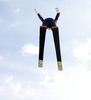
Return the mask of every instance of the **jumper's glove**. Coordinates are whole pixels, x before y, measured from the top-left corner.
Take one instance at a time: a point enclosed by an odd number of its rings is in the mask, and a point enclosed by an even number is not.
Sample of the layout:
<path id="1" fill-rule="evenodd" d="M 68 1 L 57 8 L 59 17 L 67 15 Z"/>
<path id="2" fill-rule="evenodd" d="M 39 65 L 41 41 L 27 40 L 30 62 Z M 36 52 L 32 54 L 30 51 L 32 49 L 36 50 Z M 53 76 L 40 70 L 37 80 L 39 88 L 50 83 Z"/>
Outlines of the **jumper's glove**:
<path id="1" fill-rule="evenodd" d="M 59 9 L 57 8 L 55 8 L 57 13 L 60 13 Z"/>
<path id="2" fill-rule="evenodd" d="M 36 9 L 34 9 L 36 13 L 37 15 L 38 13 Z"/>

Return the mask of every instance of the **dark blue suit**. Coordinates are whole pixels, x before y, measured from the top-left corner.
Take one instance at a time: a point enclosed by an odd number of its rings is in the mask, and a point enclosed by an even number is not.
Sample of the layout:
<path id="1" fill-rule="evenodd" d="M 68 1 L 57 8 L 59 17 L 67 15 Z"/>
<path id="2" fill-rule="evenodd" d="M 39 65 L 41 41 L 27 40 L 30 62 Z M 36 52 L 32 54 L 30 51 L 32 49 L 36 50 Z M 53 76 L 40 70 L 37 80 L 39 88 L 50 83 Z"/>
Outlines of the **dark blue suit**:
<path id="1" fill-rule="evenodd" d="M 60 13 L 57 13 L 56 17 L 54 18 L 56 19 L 51 18 L 47 18 L 44 20 L 39 13 L 38 16 L 43 23 L 42 25 L 44 26 L 48 26 L 46 27 L 49 28 L 56 26 L 56 23 L 59 17 Z"/>

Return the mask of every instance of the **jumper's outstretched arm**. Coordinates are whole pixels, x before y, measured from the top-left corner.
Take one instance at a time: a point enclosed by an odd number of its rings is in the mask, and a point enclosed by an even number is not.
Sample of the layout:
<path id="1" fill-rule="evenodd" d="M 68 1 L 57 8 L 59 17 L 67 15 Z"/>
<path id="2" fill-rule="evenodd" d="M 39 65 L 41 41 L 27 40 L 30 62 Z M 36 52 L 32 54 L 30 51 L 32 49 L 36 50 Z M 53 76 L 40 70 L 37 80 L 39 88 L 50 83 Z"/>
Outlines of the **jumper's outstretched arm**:
<path id="1" fill-rule="evenodd" d="M 60 12 L 58 8 L 56 8 L 56 12 L 57 12 L 55 19 L 56 23 L 60 15 Z"/>
<path id="2" fill-rule="evenodd" d="M 36 13 L 37 15 L 38 13 L 36 9 L 34 9 Z"/>
<path id="3" fill-rule="evenodd" d="M 40 15 L 36 9 L 34 9 L 39 18 L 42 22 L 44 21 L 43 17 Z"/>

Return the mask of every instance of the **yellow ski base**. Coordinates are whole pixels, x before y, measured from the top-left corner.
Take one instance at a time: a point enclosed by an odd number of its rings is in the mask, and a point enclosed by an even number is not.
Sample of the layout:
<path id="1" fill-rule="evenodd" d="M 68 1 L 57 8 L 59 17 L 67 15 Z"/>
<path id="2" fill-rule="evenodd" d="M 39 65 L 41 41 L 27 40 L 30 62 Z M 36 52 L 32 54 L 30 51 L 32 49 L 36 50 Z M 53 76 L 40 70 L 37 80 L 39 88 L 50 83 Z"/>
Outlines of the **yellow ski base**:
<path id="1" fill-rule="evenodd" d="M 47 28 L 47 26 L 41 26 L 39 27 L 43 27 Z"/>
<path id="2" fill-rule="evenodd" d="M 57 26 L 53 26 L 52 28 L 59 28 Z"/>
<path id="3" fill-rule="evenodd" d="M 42 68 L 43 62 L 42 60 L 39 60 L 39 67 Z"/>
<path id="4" fill-rule="evenodd" d="M 60 61 L 58 61 L 58 70 L 63 70 L 62 67 L 62 62 Z"/>

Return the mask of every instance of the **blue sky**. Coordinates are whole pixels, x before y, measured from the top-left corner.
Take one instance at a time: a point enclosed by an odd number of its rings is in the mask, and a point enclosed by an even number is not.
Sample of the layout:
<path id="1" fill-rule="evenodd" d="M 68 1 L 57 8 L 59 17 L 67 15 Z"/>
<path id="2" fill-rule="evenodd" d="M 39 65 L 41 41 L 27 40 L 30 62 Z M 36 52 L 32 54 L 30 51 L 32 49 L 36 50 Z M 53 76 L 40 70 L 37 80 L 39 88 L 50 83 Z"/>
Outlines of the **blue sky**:
<path id="1" fill-rule="evenodd" d="M 61 100 L 91 100 L 90 92 L 91 88 L 91 33 L 91 0 L 54 0 L 56 1 L 50 0 L 0 0 L 0 100 L 6 100 L 7 98 L 10 100 L 37 100 L 56 100 L 54 99 Z M 57 24 L 59 28 L 60 38 L 60 44 L 62 56 L 63 67 L 63 71 L 58 71 L 54 43 L 53 38 L 51 30 L 47 30 L 45 45 L 44 58 L 43 67 L 42 69 L 38 68 L 38 63 L 39 31 L 39 27 L 40 27 L 42 23 L 41 22 L 34 11 L 35 8 L 44 18 L 50 17 L 55 18 L 56 13 L 55 8 L 59 7 L 57 8 L 59 8 L 61 14 Z"/>

